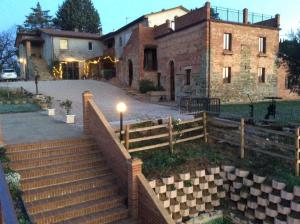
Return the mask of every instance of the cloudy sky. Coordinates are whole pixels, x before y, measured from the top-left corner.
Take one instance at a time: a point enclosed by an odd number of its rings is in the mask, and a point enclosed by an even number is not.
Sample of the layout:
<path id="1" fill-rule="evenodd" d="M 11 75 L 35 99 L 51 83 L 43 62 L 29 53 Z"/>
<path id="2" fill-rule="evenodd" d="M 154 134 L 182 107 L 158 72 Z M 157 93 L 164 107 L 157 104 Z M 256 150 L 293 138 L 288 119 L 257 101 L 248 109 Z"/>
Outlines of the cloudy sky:
<path id="1" fill-rule="evenodd" d="M 95 7 L 99 11 L 102 23 L 104 33 L 110 32 L 120 27 L 144 14 L 182 5 L 189 9 L 192 9 L 203 6 L 205 2 L 204 0 L 93 0 Z M 281 37 L 284 37 L 292 29 L 297 29 L 300 25 L 300 0 L 263 0 L 211 0 L 211 5 L 216 6 L 242 10 L 243 8 L 247 8 L 252 12 L 261 13 L 269 15 L 274 15 L 278 13 L 281 15 Z M 23 23 L 26 15 L 30 14 L 30 8 L 36 5 L 37 0 L 1 0 L 0 9 L 0 30 L 4 30 Z M 50 14 L 54 15 L 59 5 L 62 4 L 63 0 L 40 0 L 43 9 L 50 10 Z"/>

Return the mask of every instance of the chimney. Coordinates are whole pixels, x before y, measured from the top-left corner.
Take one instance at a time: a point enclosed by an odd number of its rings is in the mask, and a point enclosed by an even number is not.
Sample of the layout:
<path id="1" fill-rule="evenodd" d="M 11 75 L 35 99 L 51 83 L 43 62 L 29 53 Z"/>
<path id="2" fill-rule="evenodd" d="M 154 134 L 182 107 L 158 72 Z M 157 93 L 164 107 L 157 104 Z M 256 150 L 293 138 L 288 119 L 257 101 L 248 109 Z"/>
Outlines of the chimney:
<path id="1" fill-rule="evenodd" d="M 280 26 L 280 15 L 278 14 L 275 15 L 276 24 L 279 29 Z"/>
<path id="2" fill-rule="evenodd" d="M 245 8 L 243 10 L 243 24 L 248 24 L 248 16 L 249 12 L 248 14 L 248 10 L 249 9 Z"/>
<path id="3" fill-rule="evenodd" d="M 205 9 L 206 13 L 206 19 L 210 19 L 211 17 L 211 6 L 210 2 L 206 2 L 204 8 L 205 6 L 206 11 Z"/>

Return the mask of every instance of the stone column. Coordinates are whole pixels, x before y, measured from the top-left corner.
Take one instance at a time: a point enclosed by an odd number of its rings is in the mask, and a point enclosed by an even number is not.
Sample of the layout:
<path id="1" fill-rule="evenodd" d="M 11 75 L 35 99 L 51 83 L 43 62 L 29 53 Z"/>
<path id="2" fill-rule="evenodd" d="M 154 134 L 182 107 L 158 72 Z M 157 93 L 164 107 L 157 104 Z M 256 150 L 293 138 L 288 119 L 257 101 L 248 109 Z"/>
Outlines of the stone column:
<path id="1" fill-rule="evenodd" d="M 89 104 L 89 99 L 90 101 L 93 97 L 92 93 L 89 91 L 85 91 L 82 95 L 83 112 L 83 124 L 84 134 L 88 135 L 90 134 L 89 121 L 90 123 Z"/>
<path id="2" fill-rule="evenodd" d="M 26 50 L 27 60 L 31 55 L 31 42 L 30 41 L 26 41 Z"/>
<path id="3" fill-rule="evenodd" d="M 138 183 L 137 176 L 142 173 L 142 161 L 139 159 L 134 158 L 128 161 L 128 204 L 130 215 L 133 219 L 137 219 L 138 217 Z"/>
<path id="4" fill-rule="evenodd" d="M 248 10 L 249 9 L 245 8 L 243 10 L 243 24 L 248 24 Z"/>

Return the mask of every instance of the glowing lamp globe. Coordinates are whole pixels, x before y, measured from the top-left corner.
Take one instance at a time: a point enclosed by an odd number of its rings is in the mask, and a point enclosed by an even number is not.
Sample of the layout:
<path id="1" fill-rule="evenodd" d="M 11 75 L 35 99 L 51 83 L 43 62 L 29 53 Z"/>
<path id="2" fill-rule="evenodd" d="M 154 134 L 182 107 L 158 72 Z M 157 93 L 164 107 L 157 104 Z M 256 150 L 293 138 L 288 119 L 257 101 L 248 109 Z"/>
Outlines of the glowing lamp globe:
<path id="1" fill-rule="evenodd" d="M 121 102 L 119 103 L 118 103 L 116 108 L 119 113 L 124 113 L 127 109 L 127 107 L 125 103 Z"/>

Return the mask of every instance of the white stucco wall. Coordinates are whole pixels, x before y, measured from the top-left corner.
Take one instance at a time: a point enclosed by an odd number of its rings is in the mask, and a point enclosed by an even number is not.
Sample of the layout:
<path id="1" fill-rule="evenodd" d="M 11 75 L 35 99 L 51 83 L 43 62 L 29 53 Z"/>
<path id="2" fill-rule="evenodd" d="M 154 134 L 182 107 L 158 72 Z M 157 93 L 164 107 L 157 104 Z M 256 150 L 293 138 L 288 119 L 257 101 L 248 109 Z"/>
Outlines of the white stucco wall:
<path id="1" fill-rule="evenodd" d="M 150 27 L 158 26 L 166 22 L 166 20 L 174 21 L 174 17 L 177 16 L 179 17 L 184 15 L 188 13 L 184 10 L 180 8 L 176 8 L 174 9 L 173 9 L 165 11 L 160 11 L 162 12 L 147 15 L 148 21 L 149 28 Z"/>
<path id="2" fill-rule="evenodd" d="M 77 61 L 84 60 L 103 55 L 103 43 L 98 40 L 78 39 L 74 38 L 54 37 L 53 38 L 53 50 L 54 58 L 59 60 L 62 61 L 67 60 L 71 61 L 72 60 Z M 68 41 L 68 49 L 66 50 L 61 50 L 60 47 L 60 40 L 62 39 L 67 39 Z M 88 45 L 89 41 L 93 43 L 93 49 L 89 50 Z"/>

